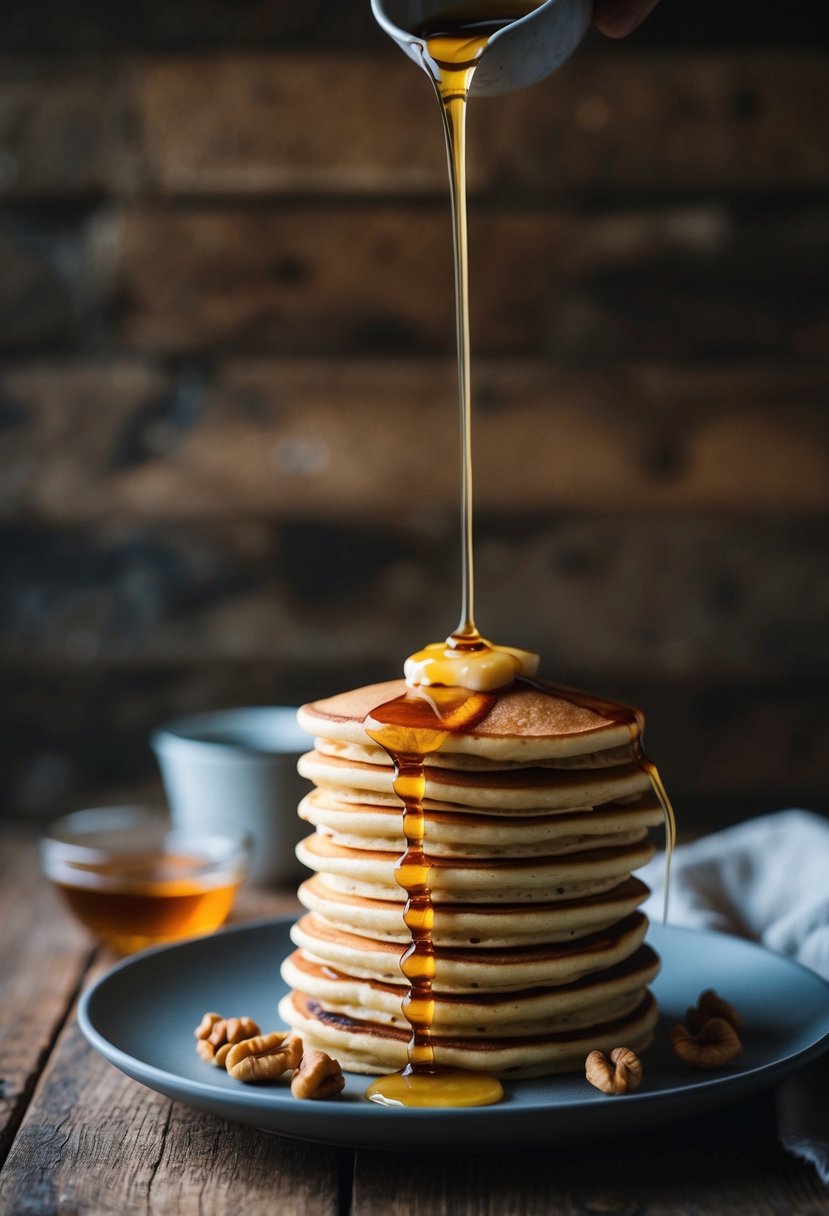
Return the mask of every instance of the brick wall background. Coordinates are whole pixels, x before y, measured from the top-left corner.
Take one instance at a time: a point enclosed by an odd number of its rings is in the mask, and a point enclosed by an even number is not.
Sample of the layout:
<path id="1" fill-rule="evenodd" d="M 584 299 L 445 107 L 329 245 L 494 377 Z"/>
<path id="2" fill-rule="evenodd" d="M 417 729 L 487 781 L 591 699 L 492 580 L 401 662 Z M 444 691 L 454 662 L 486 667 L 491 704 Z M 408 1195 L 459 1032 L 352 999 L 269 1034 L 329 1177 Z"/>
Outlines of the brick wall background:
<path id="1" fill-rule="evenodd" d="M 38 818 L 153 781 L 148 730 L 175 713 L 229 704 L 291 702 L 397 672 L 407 652 L 450 631 L 457 617 L 457 466 L 449 223 L 439 121 L 427 80 L 373 27 L 366 0 L 191 0 L 111 4 L 8 0 L 0 26 L 0 699 L 0 759 L 5 814 Z M 649 717 L 649 744 L 687 825 L 698 827 L 793 801 L 829 809 L 826 705 L 829 688 L 829 209 L 829 16 L 824 5 L 670 0 L 623 46 L 593 38 L 559 75 L 522 94 L 474 103 L 470 114 L 479 625 L 494 637 L 541 650 L 545 675 L 641 703 Z"/>

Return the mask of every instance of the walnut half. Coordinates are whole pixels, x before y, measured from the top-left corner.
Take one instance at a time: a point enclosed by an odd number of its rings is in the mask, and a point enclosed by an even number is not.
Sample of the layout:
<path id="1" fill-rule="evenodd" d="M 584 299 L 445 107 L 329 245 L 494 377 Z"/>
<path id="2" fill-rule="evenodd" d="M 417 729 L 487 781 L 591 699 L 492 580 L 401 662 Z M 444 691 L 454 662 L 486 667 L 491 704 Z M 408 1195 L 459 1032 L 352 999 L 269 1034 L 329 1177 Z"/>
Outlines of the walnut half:
<path id="1" fill-rule="evenodd" d="M 695 1037 L 683 1024 L 677 1022 L 671 1033 L 671 1045 L 674 1052 L 679 1058 L 692 1067 L 699 1070 L 711 1070 L 721 1068 L 735 1060 L 742 1053 L 742 1044 L 736 1031 L 730 1023 L 721 1017 L 711 1017 L 702 1026 Z"/>
<path id="2" fill-rule="evenodd" d="M 302 1039 L 287 1032 L 271 1032 L 252 1037 L 233 1045 L 227 1055 L 225 1063 L 228 1072 L 234 1079 L 249 1083 L 264 1083 L 278 1080 L 286 1071 L 297 1068 L 302 1057 L 303 1049 Z"/>
<path id="3" fill-rule="evenodd" d="M 635 1091 L 641 1082 L 643 1070 L 641 1062 L 632 1050 L 626 1047 L 618 1047 L 611 1050 L 609 1059 L 602 1051 L 592 1051 L 587 1057 L 585 1064 L 585 1075 L 590 1084 L 608 1094 L 617 1095 Z"/>
<path id="4" fill-rule="evenodd" d="M 226 1019 L 215 1013 L 206 1013 L 194 1033 L 197 1039 L 197 1050 L 200 1058 L 219 1067 L 223 1067 L 231 1046 L 260 1033 L 260 1027 L 249 1017 L 236 1017 Z"/>
<path id="5" fill-rule="evenodd" d="M 207 1040 L 212 1032 L 214 1027 L 218 1022 L 223 1021 L 221 1015 L 215 1012 L 205 1012 L 199 1025 L 193 1032 L 197 1040 Z"/>
<path id="6" fill-rule="evenodd" d="M 723 998 L 714 989 L 708 989 L 703 992 L 698 999 L 695 1007 L 690 1007 L 686 1012 L 685 1022 L 692 1034 L 698 1034 L 706 1022 L 716 1017 L 721 1018 L 730 1024 L 738 1035 L 742 1033 L 744 1026 L 743 1019 L 732 1004 Z"/>
<path id="7" fill-rule="evenodd" d="M 336 1098 L 342 1091 L 345 1083 L 341 1067 L 338 1061 L 319 1050 L 312 1050 L 304 1054 L 301 1062 L 291 1081 L 291 1091 L 294 1097 L 299 1098 L 323 1100 Z"/>

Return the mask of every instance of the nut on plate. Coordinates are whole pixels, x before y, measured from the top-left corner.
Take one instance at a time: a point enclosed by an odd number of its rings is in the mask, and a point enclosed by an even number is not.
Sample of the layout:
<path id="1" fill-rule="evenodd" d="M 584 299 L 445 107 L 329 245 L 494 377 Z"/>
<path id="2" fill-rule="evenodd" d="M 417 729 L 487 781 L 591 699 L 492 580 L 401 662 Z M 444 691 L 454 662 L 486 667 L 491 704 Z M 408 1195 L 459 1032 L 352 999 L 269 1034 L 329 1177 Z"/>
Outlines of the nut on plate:
<path id="1" fill-rule="evenodd" d="M 220 1019 L 214 1024 L 208 1036 L 208 1040 L 216 1049 L 228 1043 L 232 1045 L 260 1034 L 260 1028 L 254 1020 L 248 1017 L 235 1017 L 226 1019 Z"/>
<path id="2" fill-rule="evenodd" d="M 642 1078 L 642 1063 L 632 1050 L 626 1047 L 616 1047 L 610 1053 L 609 1058 L 603 1052 L 596 1050 L 590 1052 L 585 1061 L 585 1075 L 589 1083 L 605 1093 L 615 1095 L 633 1092 L 638 1088 Z"/>
<path id="3" fill-rule="evenodd" d="M 197 1053 L 202 1060 L 207 1063 L 213 1063 L 215 1059 L 215 1049 L 211 1043 L 205 1038 L 197 1041 Z"/>
<path id="4" fill-rule="evenodd" d="M 223 1020 L 220 1014 L 213 1012 L 205 1012 L 200 1023 L 193 1032 L 197 1040 L 207 1040 L 211 1033 L 216 1023 Z"/>
<path id="5" fill-rule="evenodd" d="M 730 1024 L 739 1036 L 743 1032 L 744 1026 L 743 1019 L 733 1005 L 722 997 L 713 989 L 707 989 L 698 998 L 696 1006 L 687 1009 L 685 1019 L 686 1025 L 692 1034 L 698 1034 L 707 1021 L 715 1017 L 721 1018 Z"/>
<path id="6" fill-rule="evenodd" d="M 194 1032 L 197 1039 L 197 1050 L 200 1058 L 219 1067 L 223 1067 L 231 1046 L 260 1033 L 260 1028 L 254 1020 L 248 1017 L 236 1017 L 226 1019 L 214 1012 L 204 1014 L 201 1022 Z"/>
<path id="7" fill-rule="evenodd" d="M 271 1032 L 266 1034 L 260 1034 L 232 1045 L 225 1060 L 227 1071 L 234 1079 L 249 1083 L 265 1083 L 277 1080 L 287 1071 L 297 1068 L 302 1057 L 303 1045 L 300 1038 L 287 1032 Z"/>
<path id="8" fill-rule="evenodd" d="M 742 1052 L 742 1043 L 734 1027 L 722 1017 L 711 1017 L 703 1025 L 695 1036 L 681 1023 L 676 1024 L 671 1033 L 671 1045 L 675 1054 L 688 1065 L 699 1070 L 714 1070 L 725 1066 L 737 1058 Z"/>
<path id="9" fill-rule="evenodd" d="M 291 1092 L 295 1098 L 323 1100 L 335 1098 L 342 1092 L 345 1083 L 340 1063 L 320 1050 L 311 1050 L 303 1055 L 301 1062 L 291 1081 Z"/>

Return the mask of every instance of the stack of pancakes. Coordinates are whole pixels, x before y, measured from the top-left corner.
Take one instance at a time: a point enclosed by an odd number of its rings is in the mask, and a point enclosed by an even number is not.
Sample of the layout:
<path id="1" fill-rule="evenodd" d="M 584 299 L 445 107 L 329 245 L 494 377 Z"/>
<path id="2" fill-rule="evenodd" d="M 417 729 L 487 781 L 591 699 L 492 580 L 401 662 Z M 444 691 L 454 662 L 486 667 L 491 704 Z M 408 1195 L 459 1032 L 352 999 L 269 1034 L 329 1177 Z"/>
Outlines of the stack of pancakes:
<path id="1" fill-rule="evenodd" d="M 631 873 L 653 855 L 646 832 L 663 821 L 648 775 L 636 761 L 625 720 L 567 699 L 561 691 L 519 682 L 500 692 L 494 708 L 475 728 L 450 735 L 440 750 L 426 758 L 425 850 L 429 858 L 435 956 L 433 1042 L 437 1064 L 513 1077 L 531 1077 L 580 1068 L 588 1051 L 626 1045 L 637 1051 L 650 1043 L 657 1009 L 646 987 L 658 972 L 658 958 L 643 941 L 648 921 L 638 908 L 649 892 Z M 280 1005 L 280 1014 L 311 1046 L 329 1051 L 350 1071 L 389 1072 L 406 1065 L 410 1029 L 400 1009 L 408 988 L 398 963 L 411 938 L 402 917 L 405 895 L 393 872 L 405 846 L 400 802 L 392 790 L 392 761 L 363 731 L 365 715 L 407 690 L 402 680 L 363 688 L 303 707 L 299 722 L 316 737 L 315 748 L 300 760 L 300 771 L 316 786 L 300 805 L 299 814 L 316 828 L 298 847 L 298 856 L 315 873 L 298 891 L 307 912 L 291 931 L 297 950 L 283 963 L 282 974 L 293 990 Z"/>

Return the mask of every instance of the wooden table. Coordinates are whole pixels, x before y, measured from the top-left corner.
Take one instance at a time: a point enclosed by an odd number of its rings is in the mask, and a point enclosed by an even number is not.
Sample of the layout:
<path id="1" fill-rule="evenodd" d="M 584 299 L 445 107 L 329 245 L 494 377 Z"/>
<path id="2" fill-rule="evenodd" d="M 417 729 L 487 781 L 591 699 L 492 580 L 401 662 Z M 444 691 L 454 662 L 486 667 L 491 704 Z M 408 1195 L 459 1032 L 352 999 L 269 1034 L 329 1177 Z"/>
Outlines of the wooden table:
<path id="1" fill-rule="evenodd" d="M 829 1194 L 810 1168 L 788 1157 L 776 1140 L 772 1100 L 769 1093 L 717 1113 L 628 1138 L 567 1149 L 480 1155 L 418 1155 L 340 1150 L 276 1137 L 190 1110 L 129 1080 L 85 1044 L 74 1018 L 75 1000 L 85 985 L 112 961 L 71 921 L 40 874 L 34 842 L 5 834 L 0 840 L 0 1208 L 1 1216 L 125 1216 L 135 1213 L 331 1216 L 349 1213 L 359 1216 L 541 1216 L 542 1212 L 572 1216 L 721 1216 L 816 1216 L 829 1212 Z M 249 893 L 240 903 L 236 919 L 289 912 L 297 906 L 292 894 Z"/>

